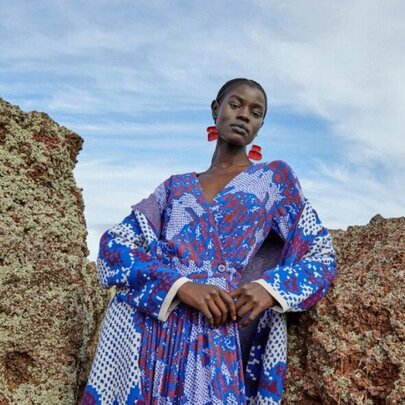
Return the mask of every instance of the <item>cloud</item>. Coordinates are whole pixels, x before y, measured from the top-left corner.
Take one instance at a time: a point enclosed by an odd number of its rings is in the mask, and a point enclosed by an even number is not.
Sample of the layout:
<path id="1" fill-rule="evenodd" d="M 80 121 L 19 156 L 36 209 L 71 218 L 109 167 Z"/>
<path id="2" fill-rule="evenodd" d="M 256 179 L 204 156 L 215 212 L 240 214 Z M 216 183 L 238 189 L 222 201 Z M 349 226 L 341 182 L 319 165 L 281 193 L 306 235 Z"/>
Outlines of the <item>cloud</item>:
<path id="1" fill-rule="evenodd" d="M 162 173 L 201 170 L 209 165 L 212 148 L 204 146 L 204 126 L 210 122 L 209 105 L 221 84 L 232 77 L 245 76 L 259 80 L 268 91 L 270 106 L 266 125 L 260 136 L 268 157 L 283 158 L 297 168 L 304 187 L 331 226 L 345 226 L 350 223 L 365 223 L 370 216 L 378 212 L 391 216 L 403 215 L 402 185 L 405 172 L 404 110 L 405 104 L 405 7 L 402 1 L 383 2 L 374 0 L 327 2 L 318 0 L 302 1 L 267 1 L 253 0 L 234 2 L 95 1 L 79 2 L 21 1 L 3 6 L 0 33 L 3 39 L 0 60 L 0 90 L 5 98 L 26 108 L 47 111 L 59 122 L 79 132 L 86 140 L 75 174 L 85 189 L 86 215 L 91 229 L 122 213 L 128 202 L 149 192 Z M 128 194 L 124 187 L 132 180 L 137 192 Z M 141 180 L 147 173 L 157 173 L 146 181 Z"/>
<path id="2" fill-rule="evenodd" d="M 227 18 L 222 18 L 227 2 L 206 4 L 156 3 L 120 3 L 88 2 L 80 8 L 73 2 L 58 6 L 47 2 L 40 2 L 40 7 L 25 2 L 26 7 L 7 5 L 6 31 L 15 33 L 3 48 L 3 57 L 15 71 L 34 74 L 42 72 L 62 78 L 61 84 L 55 84 L 47 99 L 46 110 L 76 113 L 147 112 L 155 108 L 162 112 L 206 108 L 220 83 L 226 78 L 243 74 L 259 78 L 269 89 L 271 107 L 318 115 L 328 120 L 342 141 L 360 140 L 363 146 L 356 152 L 379 160 L 392 159 L 402 165 L 405 146 L 401 136 L 405 122 L 401 112 L 405 103 L 403 64 L 405 28 L 402 22 L 405 16 L 403 2 L 351 1 L 329 4 L 319 1 L 299 2 L 295 1 L 283 2 L 242 1 L 227 9 Z M 30 29 L 30 35 L 21 35 L 21 25 Z M 64 22 L 56 25 L 52 18 Z"/>
<path id="3" fill-rule="evenodd" d="M 329 227 L 345 229 L 349 225 L 368 223 L 371 217 L 378 213 L 387 218 L 401 216 L 405 205 L 405 196 L 402 191 L 403 187 L 398 177 L 387 177 L 381 173 L 379 177 L 375 171 L 360 167 L 354 170 L 350 164 L 325 164 L 325 162 L 319 162 L 316 172 L 310 172 L 301 178 L 304 190 Z"/>
<path id="4" fill-rule="evenodd" d="M 67 123 L 67 126 L 79 132 L 84 132 L 94 134 L 98 136 L 105 135 L 109 135 L 112 133 L 118 133 L 121 135 L 132 134 L 150 134 L 150 136 L 161 136 L 163 134 L 173 134 L 180 133 L 183 137 L 184 134 L 201 131 L 201 126 L 195 124 L 175 122 L 148 123 L 113 121 L 107 121 L 99 123 L 92 123 L 88 124 L 84 123 Z"/>

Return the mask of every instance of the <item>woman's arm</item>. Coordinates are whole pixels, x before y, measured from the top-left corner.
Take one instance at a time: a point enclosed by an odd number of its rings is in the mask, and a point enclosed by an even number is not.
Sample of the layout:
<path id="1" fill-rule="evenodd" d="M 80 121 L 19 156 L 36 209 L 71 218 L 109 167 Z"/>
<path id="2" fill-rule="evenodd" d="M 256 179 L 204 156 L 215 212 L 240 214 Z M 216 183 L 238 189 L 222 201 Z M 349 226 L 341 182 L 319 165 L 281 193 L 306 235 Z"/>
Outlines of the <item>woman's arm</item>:
<path id="1" fill-rule="evenodd" d="M 291 167 L 284 162 L 278 161 L 277 170 L 282 170 L 279 186 L 282 192 L 282 199 L 278 204 L 273 220 L 273 228 L 285 241 L 286 246 L 283 251 L 284 257 L 283 264 L 263 272 L 261 279 L 255 281 L 264 287 L 279 303 L 272 308 L 279 312 L 306 310 L 312 306 L 326 294 L 332 281 L 336 274 L 336 256 L 329 231 L 321 222 L 317 213 L 310 203 L 304 196 L 299 182 Z"/>
<path id="2" fill-rule="evenodd" d="M 177 273 L 175 269 L 159 260 L 154 253 L 153 244 L 148 241 L 138 219 L 143 221 L 143 226 L 149 222 L 142 213 L 133 210 L 122 222 L 107 230 L 101 237 L 97 265 L 100 284 L 103 288 L 118 287 L 117 295 L 123 300 L 143 312 L 165 322 L 171 311 L 179 301 L 175 299 L 178 288 L 190 280 Z M 150 233 L 154 231 L 149 227 Z M 158 186 L 157 190 L 162 188 Z"/>
<path id="3" fill-rule="evenodd" d="M 264 271 L 260 279 L 251 282 L 234 291 L 231 295 L 238 298 L 236 308 L 239 317 L 244 317 L 250 310 L 250 313 L 241 326 L 247 325 L 264 310 L 271 307 L 275 311 L 281 312 L 306 310 L 312 306 L 324 296 L 336 274 L 336 257 L 329 231 L 322 224 L 315 210 L 304 196 L 298 180 L 290 166 L 282 161 L 272 162 L 273 179 L 280 193 L 280 199 L 272 213 L 273 228 L 285 242 L 283 253 L 283 264 Z M 265 290 L 269 296 L 265 296 Z"/>
<path id="4" fill-rule="evenodd" d="M 265 271 L 260 279 L 255 281 L 263 286 L 277 301 L 280 305 L 276 305 L 272 308 L 277 312 L 300 311 L 308 309 L 325 296 L 331 283 L 336 275 L 336 257 L 329 231 L 323 226 L 317 214 L 308 201 L 306 201 L 301 213 L 297 226 L 290 237 L 288 250 L 290 252 L 284 264 Z M 301 245 L 306 245 L 306 252 L 300 260 L 295 261 L 294 256 L 300 253 Z"/>

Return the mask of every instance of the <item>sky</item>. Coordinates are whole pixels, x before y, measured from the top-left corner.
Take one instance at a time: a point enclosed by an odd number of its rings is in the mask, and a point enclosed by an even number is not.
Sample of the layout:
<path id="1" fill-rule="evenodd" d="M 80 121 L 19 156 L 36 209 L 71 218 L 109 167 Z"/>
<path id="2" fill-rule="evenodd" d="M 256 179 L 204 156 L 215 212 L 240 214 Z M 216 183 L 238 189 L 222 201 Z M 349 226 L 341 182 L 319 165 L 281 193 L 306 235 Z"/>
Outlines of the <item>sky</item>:
<path id="1" fill-rule="evenodd" d="M 60 124 L 78 133 L 85 140 L 74 173 L 78 186 L 83 188 L 90 260 L 96 258 L 99 238 L 105 230 L 129 214 L 131 205 L 146 197 L 163 181 L 173 174 L 207 170 L 215 145 L 207 142 L 206 127 L 213 124 L 209 106 L 224 82 L 235 77 L 247 77 L 260 82 L 267 91 L 269 106 L 265 122 L 255 142 L 262 147 L 263 161 L 284 160 L 293 168 L 307 197 L 315 208 L 324 224 L 331 229 L 345 229 L 350 225 L 365 225 L 377 213 L 387 218 L 405 216 L 405 2 L 401 0 L 359 0 L 323 1 L 313 0 L 153 1 L 117 1 L 0 0 L 0 96 L 26 111 L 43 111 Z"/>

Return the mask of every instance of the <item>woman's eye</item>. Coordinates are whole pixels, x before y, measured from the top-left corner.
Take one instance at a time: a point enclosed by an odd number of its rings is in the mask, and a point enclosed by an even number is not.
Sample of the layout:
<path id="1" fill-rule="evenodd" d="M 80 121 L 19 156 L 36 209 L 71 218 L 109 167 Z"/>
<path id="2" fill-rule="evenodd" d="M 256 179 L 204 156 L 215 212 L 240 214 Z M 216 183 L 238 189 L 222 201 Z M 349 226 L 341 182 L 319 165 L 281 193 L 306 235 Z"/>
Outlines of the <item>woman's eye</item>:
<path id="1" fill-rule="evenodd" d="M 230 104 L 231 108 L 236 109 L 239 107 L 239 104 L 236 103 L 232 103 Z"/>
<path id="2" fill-rule="evenodd" d="M 253 116 L 256 118 L 260 118 L 262 117 L 262 113 L 257 111 L 253 111 Z"/>

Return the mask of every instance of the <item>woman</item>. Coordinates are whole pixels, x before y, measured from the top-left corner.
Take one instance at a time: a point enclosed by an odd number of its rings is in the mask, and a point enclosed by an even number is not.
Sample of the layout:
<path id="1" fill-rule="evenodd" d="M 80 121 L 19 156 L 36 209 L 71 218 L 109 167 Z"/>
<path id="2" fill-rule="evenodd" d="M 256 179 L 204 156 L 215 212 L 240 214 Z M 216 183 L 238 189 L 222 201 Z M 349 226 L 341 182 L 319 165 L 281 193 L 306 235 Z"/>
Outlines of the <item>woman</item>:
<path id="1" fill-rule="evenodd" d="M 97 263 L 101 285 L 106 288 L 117 286 L 117 291 L 106 312 L 95 357 L 82 404 L 241 404 L 246 403 L 271 404 L 280 403 L 286 368 L 286 329 L 285 312 L 306 310 L 325 295 L 335 274 L 335 255 L 329 233 L 304 195 L 292 169 L 283 161 L 252 164 L 246 153 L 246 147 L 253 141 L 262 125 L 267 111 L 267 95 L 258 83 L 248 79 L 233 79 L 223 86 L 211 106 L 218 138 L 210 169 L 203 173 L 193 172 L 172 176 L 159 185 L 151 196 L 134 205 L 129 216 L 102 235 Z M 260 266 L 250 267 L 253 259 L 266 238 L 275 232 L 283 242 L 283 247 L 274 264 L 270 264 L 270 253 Z"/>

